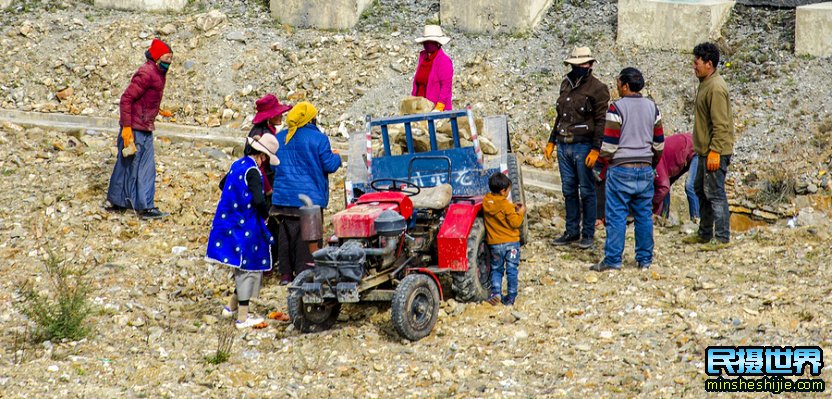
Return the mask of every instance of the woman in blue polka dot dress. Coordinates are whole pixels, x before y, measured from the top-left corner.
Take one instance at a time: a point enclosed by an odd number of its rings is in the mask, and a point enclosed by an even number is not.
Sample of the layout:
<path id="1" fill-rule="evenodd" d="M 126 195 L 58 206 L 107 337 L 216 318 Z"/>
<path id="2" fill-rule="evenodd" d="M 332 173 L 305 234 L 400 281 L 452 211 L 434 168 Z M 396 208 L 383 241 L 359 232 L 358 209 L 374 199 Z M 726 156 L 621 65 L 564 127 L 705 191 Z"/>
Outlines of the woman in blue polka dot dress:
<path id="1" fill-rule="evenodd" d="M 230 317 L 237 311 L 236 327 L 241 329 L 251 327 L 263 322 L 262 318 L 253 315 L 249 317 L 250 300 L 258 298 L 263 273 L 272 269 L 272 255 L 270 250 L 273 238 L 266 226 L 270 205 L 265 198 L 263 178 L 259 166 L 267 162 L 272 166 L 280 164 L 277 155 L 278 143 L 274 135 L 248 137 L 243 157 L 232 164 L 229 171 L 220 183 L 222 191 L 210 232 L 206 257 L 208 261 L 221 263 L 234 268 L 235 290 L 227 306 L 222 309 L 223 317 Z"/>

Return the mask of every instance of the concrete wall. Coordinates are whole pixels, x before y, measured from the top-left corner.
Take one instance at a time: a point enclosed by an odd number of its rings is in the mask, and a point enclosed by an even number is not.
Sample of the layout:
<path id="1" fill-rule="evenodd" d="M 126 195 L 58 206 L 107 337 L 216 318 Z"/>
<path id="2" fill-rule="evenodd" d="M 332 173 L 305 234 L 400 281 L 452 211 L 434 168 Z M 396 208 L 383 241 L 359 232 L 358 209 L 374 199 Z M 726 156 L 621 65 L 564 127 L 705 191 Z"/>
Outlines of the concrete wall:
<path id="1" fill-rule="evenodd" d="M 110 8 L 124 10 L 157 11 L 179 11 L 183 10 L 187 3 L 187 0 L 94 0 L 94 6 L 102 8 Z"/>
<path id="2" fill-rule="evenodd" d="M 360 16 L 367 6 L 371 4 L 373 0 L 270 0 L 270 6 L 272 17 L 290 25 L 302 27 L 309 27 L 321 29 L 327 29 L 344 30 L 352 28 L 357 22 Z"/>
<path id="3" fill-rule="evenodd" d="M 797 7 L 796 11 L 795 32 L 795 53 L 798 55 L 810 55 L 818 57 L 828 57 L 832 56 L 832 2 Z"/>
<path id="4" fill-rule="evenodd" d="M 768 6 L 782 8 L 794 8 L 799 6 L 820 3 L 825 0 L 737 0 L 737 4 L 749 6 Z"/>
<path id="5" fill-rule="evenodd" d="M 634 45 L 647 48 L 691 51 L 696 44 L 717 39 L 721 36 L 720 30 L 727 21 L 735 2 L 730 0 L 620 0 L 618 7 L 618 31 L 617 40 L 620 45 Z"/>
<path id="6" fill-rule="evenodd" d="M 553 0 L 440 0 L 440 18 L 442 27 L 452 27 L 463 31 L 477 33 L 490 33 L 520 31 L 531 30 L 540 20 L 551 5 Z"/>

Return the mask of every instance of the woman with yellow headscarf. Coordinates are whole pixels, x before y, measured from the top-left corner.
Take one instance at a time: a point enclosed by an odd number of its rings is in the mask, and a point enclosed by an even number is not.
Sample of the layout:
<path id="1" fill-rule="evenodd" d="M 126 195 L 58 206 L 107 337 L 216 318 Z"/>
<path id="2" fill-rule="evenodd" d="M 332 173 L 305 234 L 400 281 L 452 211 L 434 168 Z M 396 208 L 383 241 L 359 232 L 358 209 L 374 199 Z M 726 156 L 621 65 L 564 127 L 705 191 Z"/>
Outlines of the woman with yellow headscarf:
<path id="1" fill-rule="evenodd" d="M 310 102 L 301 102 L 294 106 L 288 113 L 285 120 L 287 128 L 277 133 L 277 139 L 280 145 L 277 155 L 281 162 L 275 169 L 274 190 L 272 198 L 273 212 L 277 213 L 280 223 L 277 236 L 278 248 L 278 269 L 281 274 L 281 284 L 289 283 L 293 277 L 305 269 L 313 262 L 308 243 L 301 240 L 300 233 L 299 208 L 303 205 L 297 195 L 304 194 L 310 197 L 313 203 L 323 209 L 327 207 L 329 198 L 328 175 L 335 172 L 342 164 L 340 156 L 332 150 L 328 138 L 317 126 L 317 110 Z"/>

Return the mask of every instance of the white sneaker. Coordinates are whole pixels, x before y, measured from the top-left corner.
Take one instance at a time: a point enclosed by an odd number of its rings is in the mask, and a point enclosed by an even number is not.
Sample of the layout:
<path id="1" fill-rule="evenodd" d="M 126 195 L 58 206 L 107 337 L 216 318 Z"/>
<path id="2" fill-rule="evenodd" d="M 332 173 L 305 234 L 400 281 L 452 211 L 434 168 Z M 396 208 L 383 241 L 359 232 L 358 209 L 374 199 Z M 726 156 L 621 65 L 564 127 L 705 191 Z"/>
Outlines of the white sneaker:
<path id="1" fill-rule="evenodd" d="M 252 327 L 263 322 L 264 320 L 263 318 L 257 317 L 248 317 L 246 321 L 241 321 L 237 320 L 235 324 L 237 329 L 244 329 Z"/>
<path id="2" fill-rule="evenodd" d="M 227 306 L 225 306 L 222 308 L 221 315 L 223 318 L 230 318 L 233 316 L 234 312 Z"/>

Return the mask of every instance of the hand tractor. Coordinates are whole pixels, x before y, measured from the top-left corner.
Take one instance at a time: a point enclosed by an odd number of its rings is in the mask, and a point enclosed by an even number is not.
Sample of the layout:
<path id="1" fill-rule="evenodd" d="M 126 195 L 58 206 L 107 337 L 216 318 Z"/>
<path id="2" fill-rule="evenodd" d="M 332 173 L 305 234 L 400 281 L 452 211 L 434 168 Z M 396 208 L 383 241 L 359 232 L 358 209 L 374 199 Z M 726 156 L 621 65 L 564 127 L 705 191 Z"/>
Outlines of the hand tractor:
<path id="1" fill-rule="evenodd" d="M 334 233 L 327 246 L 313 253 L 314 267 L 299 274 L 289 286 L 288 311 L 295 328 L 303 332 L 315 332 L 329 329 L 336 321 L 342 304 L 375 301 L 391 301 L 392 324 L 401 336 L 414 341 L 429 335 L 437 320 L 440 301 L 451 296 L 464 303 L 486 300 L 490 292 L 490 261 L 481 209 L 483 196 L 488 192 L 488 177 L 497 170 L 506 173 L 512 181 L 511 197 L 514 202 L 524 203 L 522 177 L 515 155 L 510 150 L 506 116 L 485 118 L 483 125 L 500 154 L 483 158 L 471 110 L 448 111 L 367 120 L 366 133 L 351 136 L 345 188 L 346 209 L 332 216 Z M 408 152 L 392 156 L 388 125 L 404 124 Z M 427 125 L 431 148 L 424 152 L 415 152 L 412 126 L 415 122 Z M 435 124 L 443 119 L 450 123 L 453 141 L 446 149 L 438 149 Z M 469 122 L 472 145 L 462 147 L 457 119 Z M 383 150 L 374 158 L 373 141 L 381 138 Z M 525 241 L 526 227 L 524 222 L 520 241 Z M 380 129 L 375 138 L 373 132 Z"/>

